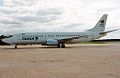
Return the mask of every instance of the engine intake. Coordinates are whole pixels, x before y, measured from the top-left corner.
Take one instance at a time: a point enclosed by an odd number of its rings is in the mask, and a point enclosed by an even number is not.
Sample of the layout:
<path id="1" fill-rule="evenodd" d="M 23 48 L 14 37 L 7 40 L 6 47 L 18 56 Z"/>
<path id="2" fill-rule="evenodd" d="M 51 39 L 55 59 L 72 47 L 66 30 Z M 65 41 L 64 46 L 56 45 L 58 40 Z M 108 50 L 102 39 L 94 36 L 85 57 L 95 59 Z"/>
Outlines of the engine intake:
<path id="1" fill-rule="evenodd" d="M 53 39 L 48 39 L 46 42 L 47 45 L 50 46 L 56 46 L 58 43 L 58 41 Z"/>

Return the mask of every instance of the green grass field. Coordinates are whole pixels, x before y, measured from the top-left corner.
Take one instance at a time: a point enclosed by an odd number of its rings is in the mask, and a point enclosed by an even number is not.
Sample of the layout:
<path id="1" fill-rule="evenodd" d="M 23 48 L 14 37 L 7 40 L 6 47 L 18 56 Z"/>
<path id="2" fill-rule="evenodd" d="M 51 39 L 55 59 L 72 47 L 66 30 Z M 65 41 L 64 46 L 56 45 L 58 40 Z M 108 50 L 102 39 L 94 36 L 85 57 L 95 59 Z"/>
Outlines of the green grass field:
<path id="1" fill-rule="evenodd" d="M 105 42 L 93 41 L 89 41 L 91 42 L 80 42 L 80 44 L 105 44 Z"/>

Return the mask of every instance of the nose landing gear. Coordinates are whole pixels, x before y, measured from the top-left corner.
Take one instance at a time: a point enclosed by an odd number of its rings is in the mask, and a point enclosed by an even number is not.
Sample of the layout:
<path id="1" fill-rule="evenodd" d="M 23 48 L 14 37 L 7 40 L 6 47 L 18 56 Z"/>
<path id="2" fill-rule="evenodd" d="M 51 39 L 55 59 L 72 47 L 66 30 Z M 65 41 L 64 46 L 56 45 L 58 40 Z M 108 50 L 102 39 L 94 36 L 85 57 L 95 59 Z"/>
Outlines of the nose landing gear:
<path id="1" fill-rule="evenodd" d="M 15 45 L 14 48 L 17 49 L 17 45 Z"/>

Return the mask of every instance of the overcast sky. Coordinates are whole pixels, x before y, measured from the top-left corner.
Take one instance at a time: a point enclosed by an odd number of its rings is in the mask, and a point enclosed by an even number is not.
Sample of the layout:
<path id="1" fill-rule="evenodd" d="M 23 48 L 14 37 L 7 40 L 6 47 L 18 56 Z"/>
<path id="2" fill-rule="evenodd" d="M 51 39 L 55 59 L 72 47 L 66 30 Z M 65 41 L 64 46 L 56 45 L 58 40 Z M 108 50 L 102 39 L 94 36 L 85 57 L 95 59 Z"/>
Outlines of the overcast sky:
<path id="1" fill-rule="evenodd" d="M 22 32 L 80 32 L 88 29 L 94 27 L 94 26 L 103 14 L 108 14 L 108 19 L 107 23 L 106 30 L 115 29 L 120 29 L 120 0 L 3 0 L 5 1 L 0 0 L 0 34 L 10 34 Z M 115 31 L 117 32 L 111 33 L 105 37 L 103 38 L 120 38 L 120 31 Z"/>
<path id="2" fill-rule="evenodd" d="M 3 6 L 3 0 L 0 0 L 0 6 Z"/>

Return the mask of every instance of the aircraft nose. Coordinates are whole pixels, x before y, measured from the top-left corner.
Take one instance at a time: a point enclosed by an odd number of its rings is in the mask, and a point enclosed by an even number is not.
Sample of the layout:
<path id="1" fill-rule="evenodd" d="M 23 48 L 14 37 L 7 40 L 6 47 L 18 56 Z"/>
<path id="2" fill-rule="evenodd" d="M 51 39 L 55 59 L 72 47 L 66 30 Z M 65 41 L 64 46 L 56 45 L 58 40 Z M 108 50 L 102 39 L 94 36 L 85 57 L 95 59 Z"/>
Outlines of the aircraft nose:
<path id="1" fill-rule="evenodd" d="M 8 38 L 4 39 L 1 40 L 4 42 L 10 44 L 10 39 Z"/>

